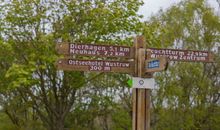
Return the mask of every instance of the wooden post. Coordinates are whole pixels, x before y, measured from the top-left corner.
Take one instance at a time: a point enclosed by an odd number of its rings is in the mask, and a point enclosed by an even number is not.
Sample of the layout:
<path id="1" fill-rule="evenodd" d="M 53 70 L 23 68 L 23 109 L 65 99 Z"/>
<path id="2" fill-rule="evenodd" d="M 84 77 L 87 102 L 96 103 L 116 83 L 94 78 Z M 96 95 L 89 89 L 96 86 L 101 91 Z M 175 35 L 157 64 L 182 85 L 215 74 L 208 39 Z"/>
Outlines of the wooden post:
<path id="1" fill-rule="evenodd" d="M 132 96 L 133 106 L 133 111 L 132 116 L 133 114 L 132 121 L 132 130 L 150 130 L 150 89 L 137 88 L 133 88 Z M 137 36 L 134 41 L 135 51 L 135 72 L 133 76 L 138 77 L 144 77 L 145 67 L 145 54 L 146 50 L 144 37 L 142 36 Z"/>

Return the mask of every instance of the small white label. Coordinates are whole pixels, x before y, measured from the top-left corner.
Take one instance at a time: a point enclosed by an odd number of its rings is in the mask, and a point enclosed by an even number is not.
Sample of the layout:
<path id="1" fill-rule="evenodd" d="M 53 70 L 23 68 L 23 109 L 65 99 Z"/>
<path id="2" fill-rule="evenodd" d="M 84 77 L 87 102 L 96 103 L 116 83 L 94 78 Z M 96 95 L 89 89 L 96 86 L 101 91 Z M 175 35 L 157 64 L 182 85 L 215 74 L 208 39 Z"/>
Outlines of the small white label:
<path id="1" fill-rule="evenodd" d="M 134 77 L 132 78 L 133 82 L 132 88 L 141 88 L 150 89 L 154 89 L 155 87 L 155 82 L 154 78 L 144 78 Z"/>

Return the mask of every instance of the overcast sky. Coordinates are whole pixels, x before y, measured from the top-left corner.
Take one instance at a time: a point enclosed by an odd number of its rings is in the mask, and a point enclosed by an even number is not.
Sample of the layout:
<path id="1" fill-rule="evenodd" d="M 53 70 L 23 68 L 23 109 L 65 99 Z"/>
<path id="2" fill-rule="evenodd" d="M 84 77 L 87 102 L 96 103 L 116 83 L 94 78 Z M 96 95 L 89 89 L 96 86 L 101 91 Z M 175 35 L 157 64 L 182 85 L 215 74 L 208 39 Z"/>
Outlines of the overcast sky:
<path id="1" fill-rule="evenodd" d="M 140 14 L 144 15 L 144 16 L 143 20 L 147 20 L 148 16 L 149 18 L 151 14 L 154 14 L 160 10 L 158 9 L 166 9 L 168 8 L 173 4 L 180 2 L 182 0 L 143 0 L 145 4 L 140 8 L 139 13 Z M 218 5 L 216 1 L 217 0 L 209 0 L 209 2 L 215 9 L 217 11 L 220 11 L 220 10 L 218 10 Z"/>

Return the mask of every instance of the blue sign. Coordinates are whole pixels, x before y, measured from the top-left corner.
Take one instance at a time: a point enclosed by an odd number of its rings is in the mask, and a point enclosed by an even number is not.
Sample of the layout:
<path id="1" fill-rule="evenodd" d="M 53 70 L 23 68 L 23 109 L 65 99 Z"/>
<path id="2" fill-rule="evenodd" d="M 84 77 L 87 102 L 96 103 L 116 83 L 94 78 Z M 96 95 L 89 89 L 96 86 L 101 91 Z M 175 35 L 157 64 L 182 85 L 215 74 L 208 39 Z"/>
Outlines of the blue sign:
<path id="1" fill-rule="evenodd" d="M 158 60 L 155 60 L 148 62 L 147 67 L 149 69 L 159 68 L 160 64 L 160 61 Z"/>

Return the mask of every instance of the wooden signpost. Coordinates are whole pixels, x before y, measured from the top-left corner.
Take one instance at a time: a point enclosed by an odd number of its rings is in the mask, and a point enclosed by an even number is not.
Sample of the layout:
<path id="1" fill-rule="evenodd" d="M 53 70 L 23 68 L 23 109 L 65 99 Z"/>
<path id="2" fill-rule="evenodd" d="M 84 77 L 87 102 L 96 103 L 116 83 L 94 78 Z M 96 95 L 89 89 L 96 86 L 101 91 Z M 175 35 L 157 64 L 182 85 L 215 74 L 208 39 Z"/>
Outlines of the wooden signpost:
<path id="1" fill-rule="evenodd" d="M 133 88 L 132 93 L 132 130 L 149 130 L 150 128 L 150 89 L 138 88 Z M 140 37 L 136 37 L 134 41 L 135 51 L 135 72 L 133 76 L 136 77 L 144 77 L 145 73 L 145 55 L 146 49 L 145 40 L 143 36 L 138 36 Z M 150 78 L 152 77 L 147 77 Z M 146 88 L 148 88 L 147 86 Z"/>
<path id="2" fill-rule="evenodd" d="M 175 61 L 198 62 L 214 62 L 212 53 L 205 51 L 182 50 L 174 49 L 164 49 L 150 48 L 146 49 L 146 45 L 145 40 L 143 36 L 137 36 L 134 41 L 134 47 L 124 46 L 103 45 L 89 44 L 63 43 L 56 44 L 56 49 L 58 53 L 66 57 L 62 59 L 59 59 L 56 63 L 58 69 L 68 71 L 80 71 L 101 72 L 105 72 L 126 73 L 131 74 L 138 81 L 139 85 L 134 87 L 132 91 L 132 116 L 132 130 L 150 130 L 150 89 L 153 88 L 153 83 L 150 79 L 145 81 L 143 78 L 152 78 L 152 73 L 162 71 L 166 69 L 169 61 Z M 120 57 L 124 61 L 112 60 L 94 60 L 74 59 L 70 58 L 69 59 L 70 55 L 77 55 L 99 57 Z M 145 87 L 145 82 L 151 84 Z M 133 61 L 127 61 L 127 59 L 133 59 Z"/>

